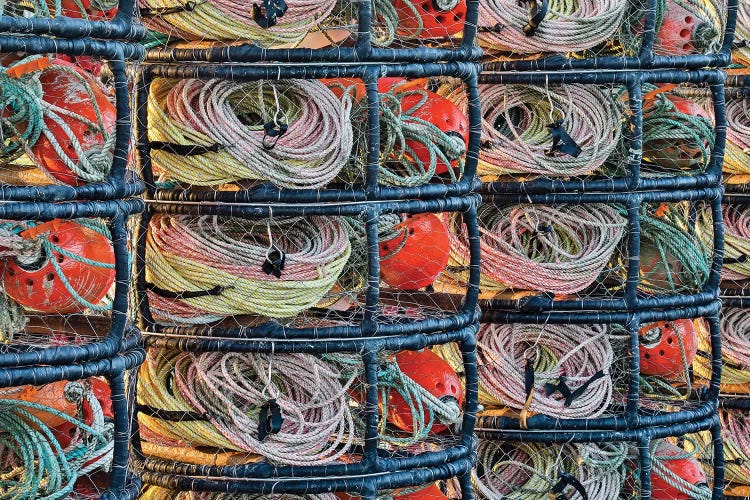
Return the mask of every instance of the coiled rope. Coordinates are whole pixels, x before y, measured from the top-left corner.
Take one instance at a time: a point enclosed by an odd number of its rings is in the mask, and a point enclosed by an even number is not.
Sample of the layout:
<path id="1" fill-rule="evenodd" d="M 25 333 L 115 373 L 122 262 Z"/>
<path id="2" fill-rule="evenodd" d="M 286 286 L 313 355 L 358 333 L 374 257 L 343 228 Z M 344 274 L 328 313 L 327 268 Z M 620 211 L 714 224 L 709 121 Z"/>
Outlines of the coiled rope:
<path id="1" fill-rule="evenodd" d="M 737 9 L 737 18 L 735 32 L 735 43 L 737 48 L 732 53 L 734 61 L 746 67 L 750 66 L 750 6 L 745 2 L 740 2 Z"/>
<path id="2" fill-rule="evenodd" d="M 531 85 L 479 85 L 483 114 L 483 132 L 478 173 L 482 175 L 502 175 L 510 173 L 530 173 L 551 176 L 585 175 L 597 171 L 616 150 L 622 136 L 623 110 L 616 94 L 604 87 L 585 85 L 562 85 L 549 88 Z M 562 127 L 581 149 L 580 155 L 575 156 L 553 151 L 553 139 L 549 126 L 562 119 Z M 462 92 L 457 106 L 467 110 L 466 95 Z"/>
<path id="3" fill-rule="evenodd" d="M 549 0 L 547 13 L 531 37 L 524 34 L 524 28 L 530 21 L 530 11 L 527 3 L 510 0 L 486 0 L 479 5 L 479 44 L 491 50 L 525 54 L 548 52 L 568 53 L 592 48 L 612 39 L 623 26 L 630 2 L 626 0 Z"/>
<path id="4" fill-rule="evenodd" d="M 52 1 L 46 0 L 24 0 L 22 1 L 6 1 L 0 2 L 0 15 L 7 16 L 19 16 L 23 17 L 32 13 L 34 17 L 54 17 L 55 13 L 61 12 L 64 10 L 69 11 L 73 10 L 70 4 L 66 5 L 66 9 L 62 9 L 62 0 L 56 0 Z M 119 0 L 94 0 L 91 2 L 92 8 L 103 11 L 107 11 L 118 6 Z M 81 1 L 75 1 L 74 4 L 79 9 L 72 11 L 77 14 L 84 19 L 88 19 L 88 14 Z"/>
<path id="5" fill-rule="evenodd" d="M 727 140 L 723 168 L 724 172 L 728 174 L 737 174 L 746 175 L 750 174 L 750 99 L 729 99 L 727 103 L 726 111 L 727 115 Z"/>
<path id="6" fill-rule="evenodd" d="M 723 361 L 721 382 L 723 386 L 729 386 L 750 384 L 750 317 L 746 309 L 731 307 L 723 307 L 720 319 L 722 357 Z M 710 358 L 699 355 L 693 363 L 693 368 L 696 374 L 706 379 L 711 377 L 711 365 Z M 710 353 L 710 340 L 704 335 L 700 343 L 700 350 L 706 353 Z M 730 388 L 727 392 L 731 392 Z"/>
<path id="7" fill-rule="evenodd" d="M 722 210 L 724 229 L 724 264 L 722 270 L 722 280 L 745 280 L 750 278 L 750 206 L 742 205 L 725 205 Z M 704 243 L 711 248 L 713 243 L 712 214 L 710 210 L 706 209 L 700 213 L 698 223 Z"/>
<path id="8" fill-rule="evenodd" d="M 501 498 L 510 498 L 522 500 L 541 500 L 555 494 L 567 494 L 564 498 L 583 500 L 571 482 L 564 479 L 575 478 L 590 498 L 612 498 L 621 492 L 625 479 L 625 462 L 628 450 L 624 443 L 586 444 L 555 446 L 533 443 L 509 443 L 480 439 L 477 446 L 477 466 L 472 473 L 474 487 L 480 498 L 490 500 Z"/>
<path id="9" fill-rule="evenodd" d="M 23 75 L 17 78 L 9 76 L 8 72 L 17 68 L 27 67 L 35 61 L 48 58 L 40 55 L 27 57 L 0 69 L 0 85 L 3 90 L 0 104 L 7 110 L 13 110 L 9 115 L 0 117 L 0 125 L 4 139 L 0 151 L 0 161 L 7 163 L 16 159 L 34 145 L 42 135 L 48 140 L 60 161 L 81 180 L 88 182 L 101 182 L 108 176 L 111 166 L 116 135 L 113 127 L 105 126 L 97 100 L 89 80 L 70 66 L 59 64 L 44 65 L 44 71 L 53 71 L 63 73 L 76 81 L 87 93 L 96 116 L 96 121 L 92 121 L 82 115 L 44 100 L 44 93 L 41 81 L 42 71 L 25 71 Z M 95 136 L 100 135 L 104 138 L 103 144 L 95 148 L 84 150 L 80 140 L 65 121 L 72 121 L 85 124 L 89 132 Z M 45 120 L 51 120 L 65 133 L 65 137 L 57 137 L 45 124 Z M 69 155 L 71 150 L 77 154 L 77 162 L 72 161 Z M 34 159 L 33 154 L 28 154 L 42 170 L 44 166 Z"/>
<path id="10" fill-rule="evenodd" d="M 435 177 L 438 165 L 451 165 L 446 175 L 452 181 L 456 181 L 463 173 L 467 149 L 462 137 L 443 131 L 435 124 L 416 114 L 429 98 L 425 90 L 419 89 L 399 91 L 397 86 L 394 90 L 380 94 L 380 125 L 381 159 L 378 171 L 378 183 L 397 186 L 419 186 L 427 183 Z M 366 99 L 361 99 L 352 111 L 352 122 L 355 127 L 355 146 L 354 169 L 349 169 L 349 182 L 362 181 L 364 177 L 366 153 L 369 148 L 367 115 L 370 106 Z M 426 162 L 414 151 L 414 147 L 424 148 L 429 156 Z M 409 104 L 405 109 L 402 102 L 408 99 Z M 414 96 L 420 97 L 416 101 L 410 98 Z"/>
<path id="11" fill-rule="evenodd" d="M 206 40 L 249 41 L 264 48 L 293 47 L 301 42 L 310 31 L 315 30 L 319 22 L 331 15 L 337 0 L 285 0 L 287 8 L 284 14 L 276 17 L 275 24 L 264 27 L 265 14 L 256 19 L 254 5 L 258 1 L 248 0 L 202 0 L 198 2 L 187 2 L 183 0 L 138 0 L 144 24 L 148 29 L 166 34 L 179 39 L 194 41 Z"/>
<path id="12" fill-rule="evenodd" d="M 149 140 L 168 144 L 162 149 L 152 149 L 153 164 L 164 181 L 177 181 L 197 185 L 214 185 L 246 179 L 270 181 L 277 186 L 297 189 L 322 187 L 334 179 L 352 154 L 353 134 L 350 118 L 351 102 L 347 94 L 341 100 L 321 82 L 314 80 L 265 81 L 242 83 L 216 79 L 207 81 L 192 79 L 176 81 L 157 79 L 152 84 L 149 102 Z M 183 153 L 192 146 L 194 150 Z"/>
<path id="13" fill-rule="evenodd" d="M 483 291 L 501 291 L 509 289 L 542 291 L 558 294 L 571 294 L 581 291 L 596 281 L 610 260 L 624 235 L 627 221 L 614 207 L 602 204 L 585 205 L 543 206 L 521 205 L 501 207 L 482 205 L 479 209 L 482 257 L 481 270 L 482 274 L 481 287 Z M 469 256 L 468 238 L 464 227 L 456 227 L 459 219 L 451 217 L 451 250 L 453 263 L 449 263 L 449 269 L 454 264 L 463 269 L 468 268 Z M 457 273 L 458 281 L 466 282 L 466 277 Z"/>
<path id="14" fill-rule="evenodd" d="M 337 500 L 338 497 L 332 493 L 310 494 L 299 495 L 291 494 L 233 494 L 210 492 L 195 492 L 191 491 L 183 492 L 174 491 L 155 486 L 148 486 L 141 493 L 139 497 L 142 500 L 265 500 Z"/>
<path id="15" fill-rule="evenodd" d="M 746 412 L 735 410 L 719 410 L 719 416 L 721 423 L 724 451 L 726 480 L 728 484 L 738 484 L 750 485 L 750 417 Z"/>
<path id="16" fill-rule="evenodd" d="M 65 388 L 65 397 L 79 406 L 85 400 L 92 410 L 93 420 L 91 425 L 58 410 L 44 405 L 10 397 L 23 388 L 3 389 L 0 401 L 0 462 L 2 466 L 0 488 L 0 497 L 21 500 L 44 498 L 52 500 L 68 498 L 72 492 L 77 479 L 98 470 L 109 471 L 112 459 L 114 426 L 111 422 L 105 422 L 100 402 L 80 382 L 69 382 Z M 61 419 L 75 427 L 70 444 L 64 450 L 51 430 L 40 417 L 45 414 Z"/>
<path id="17" fill-rule="evenodd" d="M 160 350 L 152 352 L 140 371 L 137 402 L 149 410 L 140 412 L 139 420 L 150 432 L 169 442 L 195 447 L 206 446 L 223 450 L 235 450 L 260 455 L 275 463 L 303 466 L 335 462 L 345 456 L 354 442 L 354 423 L 347 394 L 356 380 L 352 376 L 342 385 L 340 372 L 331 364 L 307 354 L 181 353 Z M 282 420 L 279 430 L 263 437 L 258 434 L 263 407 L 272 402 L 278 406 Z"/>
<path id="18" fill-rule="evenodd" d="M 483 324 L 480 328 L 477 340 L 480 388 L 480 403 L 488 405 L 504 405 L 523 412 L 523 418 L 530 412 L 548 415 L 559 418 L 595 418 L 606 411 L 612 398 L 613 387 L 609 371 L 614 359 L 614 353 L 608 338 L 607 327 L 600 325 L 585 326 L 573 325 L 517 325 Z M 532 384 L 528 384 L 530 375 Z"/>
<path id="19" fill-rule="evenodd" d="M 152 285 L 148 293 L 150 307 L 159 317 L 175 322 L 205 323 L 236 315 L 255 314 L 275 318 L 292 317 L 317 304 L 334 285 L 347 264 L 351 251 L 345 221 L 338 217 L 276 218 L 255 221 L 229 218 L 160 215 L 153 218 L 147 235 L 146 278 Z"/>

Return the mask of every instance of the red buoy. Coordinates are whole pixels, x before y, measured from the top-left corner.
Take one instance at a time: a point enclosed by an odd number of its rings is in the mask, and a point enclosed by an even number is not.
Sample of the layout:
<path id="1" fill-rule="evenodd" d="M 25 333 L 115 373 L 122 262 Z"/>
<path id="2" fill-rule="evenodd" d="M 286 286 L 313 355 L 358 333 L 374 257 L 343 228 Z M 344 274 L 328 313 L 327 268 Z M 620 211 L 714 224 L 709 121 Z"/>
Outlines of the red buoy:
<path id="1" fill-rule="evenodd" d="M 679 319 L 672 321 L 661 321 L 644 326 L 639 333 L 640 340 L 639 353 L 641 374 L 662 377 L 669 379 L 677 378 L 685 372 L 684 364 L 691 365 L 697 353 L 698 337 L 696 326 L 691 319 Z M 683 361 L 683 349 L 685 356 L 685 361 Z"/>
<path id="2" fill-rule="evenodd" d="M 703 23 L 693 14 L 673 0 L 667 0 L 666 5 L 666 10 L 659 30 L 656 35 L 657 41 L 657 51 L 662 55 L 686 55 L 698 52 L 695 41 L 699 38 L 699 32 Z"/>
<path id="3" fill-rule="evenodd" d="M 416 2 L 405 0 L 394 0 L 393 4 L 399 19 L 398 30 L 399 35 L 408 37 L 431 38 L 446 38 L 461 33 L 464 26 L 467 11 L 466 0 L 423 0 Z"/>
<path id="4" fill-rule="evenodd" d="M 114 253 L 110 240 L 106 236 L 95 230 L 72 221 L 56 219 L 39 225 L 20 234 L 23 238 L 30 239 L 41 238 L 52 244 L 43 246 L 36 257 L 23 259 L 19 257 L 6 260 L 3 273 L 3 279 L 7 295 L 25 308 L 45 313 L 54 313 L 65 314 L 79 312 L 87 308 L 76 296 L 69 291 L 63 281 L 63 277 L 79 297 L 92 304 L 96 304 L 107 294 L 115 280 Z M 57 246 L 62 252 L 53 249 Z M 81 258 L 74 258 L 69 255 L 74 255 Z"/>
<path id="5" fill-rule="evenodd" d="M 463 393 L 460 379 L 456 373 L 445 360 L 430 350 L 426 349 L 421 351 L 401 351 L 394 356 L 400 370 L 408 377 L 421 386 L 428 392 L 437 398 L 445 402 L 454 402 L 458 408 L 462 408 L 463 400 Z M 412 412 L 409 405 L 397 391 L 391 390 L 389 394 L 388 407 L 388 421 L 395 426 L 407 432 L 413 432 L 414 427 Z M 447 429 L 447 425 L 435 421 L 433 416 L 432 433 L 438 433 Z M 429 414 L 425 411 L 425 422 L 429 418 Z"/>
<path id="6" fill-rule="evenodd" d="M 691 457 L 683 458 L 672 458 L 687 455 L 686 450 L 662 440 L 657 446 L 654 452 L 653 460 L 659 462 L 662 466 L 688 483 L 694 485 L 707 484 L 705 472 L 697 459 Z M 652 500 L 689 500 L 693 497 L 673 486 L 674 482 L 671 478 L 663 478 L 653 466 L 651 473 L 652 493 Z"/>
<path id="7" fill-rule="evenodd" d="M 438 276 L 446 267 L 449 259 L 450 247 L 448 228 L 438 215 L 429 214 L 407 215 L 405 220 L 397 227 L 402 230 L 398 237 L 380 243 L 380 277 L 391 287 L 403 290 L 417 290 L 433 283 Z"/>
<path id="8" fill-rule="evenodd" d="M 61 7 L 61 11 L 54 15 L 73 18 L 86 19 L 94 21 L 103 21 L 112 20 L 117 15 L 119 0 L 60 0 Z M 51 12 L 54 12 L 56 0 L 47 0 L 47 5 Z"/>

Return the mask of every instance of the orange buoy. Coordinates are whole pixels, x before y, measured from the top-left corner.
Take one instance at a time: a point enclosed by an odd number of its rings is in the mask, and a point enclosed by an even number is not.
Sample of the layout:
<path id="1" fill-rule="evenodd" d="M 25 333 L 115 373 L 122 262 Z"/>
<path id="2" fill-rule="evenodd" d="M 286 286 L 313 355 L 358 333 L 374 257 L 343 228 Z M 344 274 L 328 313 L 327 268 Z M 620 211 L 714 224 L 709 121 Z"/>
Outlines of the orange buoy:
<path id="1" fill-rule="evenodd" d="M 672 379 L 678 378 L 685 370 L 685 362 L 689 367 L 697 355 L 698 337 L 696 326 L 691 319 L 679 319 L 672 321 L 663 321 L 650 324 L 641 328 L 639 333 L 640 343 L 639 347 L 640 367 L 641 374 L 656 376 Z M 683 351 L 685 358 L 683 362 Z"/>
<path id="2" fill-rule="evenodd" d="M 399 19 L 397 32 L 402 36 L 425 38 L 446 38 L 461 33 L 463 29 L 467 11 L 466 0 L 423 0 L 419 1 L 405 0 L 394 0 L 393 4 Z"/>
<path id="3" fill-rule="evenodd" d="M 669 471 L 688 483 L 692 485 L 707 484 L 705 472 L 697 459 L 691 457 L 683 458 L 673 458 L 687 455 L 686 450 L 662 440 L 656 447 L 653 458 Z M 652 500 L 690 500 L 692 496 L 675 487 L 673 479 L 662 477 L 653 466 L 651 473 L 652 493 Z"/>
<path id="4" fill-rule="evenodd" d="M 117 13 L 119 0 L 60 0 L 61 10 L 57 15 L 73 18 L 81 18 L 96 21 L 112 20 Z M 55 0 L 47 0 L 47 5 L 51 12 L 55 12 Z"/>

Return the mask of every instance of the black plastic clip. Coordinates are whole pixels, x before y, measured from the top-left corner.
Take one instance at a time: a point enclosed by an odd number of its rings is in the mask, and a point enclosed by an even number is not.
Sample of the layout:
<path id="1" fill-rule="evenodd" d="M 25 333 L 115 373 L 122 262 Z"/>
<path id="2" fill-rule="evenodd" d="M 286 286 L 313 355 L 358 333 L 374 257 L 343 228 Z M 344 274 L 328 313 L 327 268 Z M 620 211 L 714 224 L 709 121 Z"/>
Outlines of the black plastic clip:
<path id="1" fill-rule="evenodd" d="M 160 141 L 151 141 L 149 145 L 151 149 L 163 151 L 173 154 L 186 157 L 204 155 L 204 154 L 221 152 L 224 148 L 223 145 L 216 143 L 208 146 L 196 145 L 186 145 Z"/>
<path id="2" fill-rule="evenodd" d="M 180 13 L 185 12 L 192 12 L 199 6 L 207 2 L 205 1 L 195 1 L 191 0 L 181 5 L 170 7 L 165 7 L 149 9 L 144 8 L 139 10 L 142 17 L 153 17 Z"/>
<path id="3" fill-rule="evenodd" d="M 281 413 L 281 409 L 275 399 L 271 399 L 261 407 L 261 410 L 259 415 L 258 434 L 259 441 L 264 441 L 267 436 L 271 434 L 277 434 L 280 432 L 283 422 L 283 418 Z"/>
<path id="4" fill-rule="evenodd" d="M 553 156 L 556 151 L 559 151 L 564 154 L 574 157 L 578 157 L 581 153 L 582 149 L 568 134 L 563 127 L 563 120 L 559 120 L 547 125 L 547 127 L 550 131 L 553 140 L 551 148 L 546 153 L 547 156 Z"/>
<path id="5" fill-rule="evenodd" d="M 285 265 L 286 256 L 284 252 L 275 247 L 271 247 L 266 254 L 266 259 L 262 266 L 262 270 L 269 275 L 273 274 L 276 278 L 280 278 Z"/>
<path id="6" fill-rule="evenodd" d="M 550 493 L 550 497 L 552 497 L 556 500 L 567 500 L 568 497 L 563 494 L 566 487 L 571 486 L 578 492 L 582 500 L 588 500 L 588 496 L 584 486 L 577 478 L 563 471 L 559 471 L 558 474 L 559 480 L 551 490 Z"/>
<path id="7" fill-rule="evenodd" d="M 253 19 L 260 27 L 265 29 L 273 26 L 277 24 L 277 20 L 285 14 L 288 8 L 287 3 L 283 0 L 263 0 L 263 5 L 262 7 L 257 4 L 253 3 Z"/>
<path id="8" fill-rule="evenodd" d="M 161 297 L 171 299 L 184 299 L 197 298 L 209 296 L 216 296 L 221 295 L 224 291 L 235 288 L 231 286 L 216 286 L 209 290 L 193 291 L 183 291 L 175 292 L 161 288 L 154 284 L 147 282 L 145 285 L 146 289 Z"/>
<path id="9" fill-rule="evenodd" d="M 518 0 L 522 4 L 531 3 L 530 14 L 531 17 L 523 29 L 524 34 L 528 37 L 533 36 L 536 32 L 540 24 L 544 19 L 548 11 L 548 0 L 543 0 L 539 1 L 535 0 Z"/>
<path id="10" fill-rule="evenodd" d="M 744 263 L 748 261 L 748 255 L 742 253 L 739 257 L 735 258 L 729 258 L 725 257 L 723 260 L 723 264 L 727 265 L 728 264 L 739 264 Z"/>
<path id="11" fill-rule="evenodd" d="M 271 121 L 264 124 L 264 135 L 262 143 L 264 149 L 268 150 L 272 150 L 275 146 L 278 141 L 288 130 L 288 125 L 284 123 L 280 123 L 273 121 Z M 272 143 L 267 142 L 267 138 L 276 138 Z"/>
<path id="12" fill-rule="evenodd" d="M 577 398 L 581 396 L 592 383 L 601 378 L 604 377 L 604 372 L 600 370 L 593 375 L 582 385 L 574 391 L 571 391 L 566 381 L 566 377 L 560 376 L 558 384 L 549 383 L 545 384 L 545 391 L 548 396 L 552 396 L 554 393 L 559 391 L 565 399 L 564 406 L 567 407 Z"/>

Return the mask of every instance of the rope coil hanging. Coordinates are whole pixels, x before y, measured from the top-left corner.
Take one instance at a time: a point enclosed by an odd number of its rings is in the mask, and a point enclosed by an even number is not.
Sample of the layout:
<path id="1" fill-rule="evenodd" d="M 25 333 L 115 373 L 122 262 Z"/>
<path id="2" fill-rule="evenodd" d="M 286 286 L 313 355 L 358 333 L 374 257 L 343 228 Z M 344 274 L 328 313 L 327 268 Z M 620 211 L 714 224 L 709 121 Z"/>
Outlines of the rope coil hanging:
<path id="1" fill-rule="evenodd" d="M 723 361 L 721 382 L 724 389 L 731 394 L 733 387 L 741 387 L 750 383 L 750 317 L 746 309 L 731 307 L 724 307 L 720 319 L 722 359 Z M 711 373 L 711 365 L 710 358 L 706 356 L 698 356 L 692 367 L 697 375 L 709 380 Z M 706 354 L 710 353 L 710 344 L 708 338 L 704 335 L 701 339 L 701 350 Z"/>
<path id="2" fill-rule="evenodd" d="M 500 207 L 482 205 L 479 210 L 483 262 L 480 267 L 482 272 L 481 287 L 483 291 L 526 290 L 535 290 L 560 294 L 571 294 L 579 292 L 595 282 L 610 261 L 625 233 L 627 222 L 614 207 L 602 204 L 568 205 L 558 207 L 535 205 L 523 205 Z M 465 228 L 456 226 L 459 220 L 455 217 L 450 222 L 454 228 L 451 232 L 452 261 L 460 268 L 465 268 L 469 261 L 468 243 Z M 465 282 L 459 273 L 458 279 Z"/>
<path id="3" fill-rule="evenodd" d="M 554 176 L 587 175 L 599 170 L 616 150 L 622 136 L 623 111 L 616 95 L 606 88 L 598 86 L 574 85 L 564 85 L 548 88 L 530 85 L 481 85 L 479 89 L 483 108 L 483 133 L 478 174 L 483 175 L 502 175 L 510 173 L 528 173 Z M 582 150 L 577 156 L 552 151 L 553 139 L 549 126 L 562 119 L 564 129 Z M 465 93 L 459 107 L 466 108 Z"/>
<path id="4" fill-rule="evenodd" d="M 353 133 L 350 119 L 351 103 L 348 97 L 338 98 L 322 82 L 311 80 L 267 81 L 240 83 L 216 79 L 207 81 L 192 79 L 176 81 L 158 79 L 153 82 L 149 99 L 149 139 L 166 146 L 152 149 L 153 164 L 163 179 L 208 186 L 248 179 L 270 181 L 277 186 L 296 189 L 323 187 L 335 178 L 349 159 L 353 143 Z M 274 130 L 283 127 L 273 139 L 269 138 L 268 123 Z M 191 146 L 194 154 L 176 154 Z"/>
<path id="5" fill-rule="evenodd" d="M 727 130 L 726 128 L 727 140 L 723 169 L 726 174 L 750 175 L 750 99 L 733 99 L 728 101 L 726 109 L 727 117 Z M 731 176 L 728 181 L 731 182 Z"/>
<path id="6" fill-rule="evenodd" d="M 254 314 L 275 318 L 292 317 L 316 305 L 336 283 L 347 264 L 351 251 L 346 222 L 339 217 L 278 218 L 254 221 L 206 216 L 182 216 L 158 215 L 152 219 L 147 237 L 146 280 L 153 285 L 148 292 L 150 308 L 160 317 L 173 322 L 206 323 L 235 315 Z M 267 262 L 274 249 L 284 258 L 283 266 L 268 273 Z"/>
<path id="7" fill-rule="evenodd" d="M 629 5 L 629 0 L 580 0 L 576 2 L 565 0 L 549 0 L 547 14 L 530 37 L 523 31 L 530 19 L 529 7 L 527 3 L 514 0 L 488 0 L 480 3 L 479 16 L 480 33 L 479 38 L 480 45 L 492 50 L 526 54 L 549 52 L 568 53 L 595 47 L 613 38 L 623 26 Z"/>
<path id="8" fill-rule="evenodd" d="M 480 439 L 477 446 L 477 467 L 472 473 L 473 484 L 479 498 L 489 500 L 500 498 L 511 498 L 523 500 L 538 500 L 561 494 L 570 499 L 582 500 L 580 489 L 591 498 L 610 498 L 620 492 L 625 482 L 627 447 L 623 443 L 552 446 L 535 443 L 504 443 L 492 440 Z"/>
<path id="9" fill-rule="evenodd" d="M 240 451 L 262 456 L 275 463 L 301 466 L 331 463 L 343 459 L 352 446 L 355 438 L 354 422 L 347 395 L 356 378 L 351 377 L 342 385 L 341 374 L 332 364 L 306 354 L 180 353 L 154 350 L 140 370 L 138 393 L 138 403 L 143 407 L 138 419 L 154 439 L 156 445 L 197 447 L 206 446 L 225 451 Z M 283 422 L 278 429 L 259 440 L 259 426 L 263 406 L 274 400 L 279 408 Z M 144 450 L 149 454 L 149 446 L 144 442 Z"/>
<path id="10" fill-rule="evenodd" d="M 722 279 L 742 281 L 750 278 L 750 206 L 740 205 L 725 205 L 723 209 L 724 239 L 724 262 L 722 270 Z M 699 214 L 698 227 L 702 229 L 701 235 L 706 246 L 712 245 L 713 232 L 710 230 L 712 222 L 710 210 L 705 210 Z"/>
<path id="11" fill-rule="evenodd" d="M 480 403 L 491 405 L 505 405 L 524 413 L 539 413 L 559 418 L 594 418 L 605 413 L 612 399 L 613 386 L 609 371 L 614 359 L 614 352 L 609 341 L 607 328 L 601 325 L 584 326 L 574 325 L 516 325 L 482 324 L 477 340 L 480 387 Z"/>
<path id="12" fill-rule="evenodd" d="M 183 40 L 198 41 L 207 39 L 232 41 L 239 40 L 248 40 L 264 48 L 276 48 L 286 46 L 294 46 L 300 43 L 308 33 L 316 29 L 320 21 L 330 16 L 337 4 L 336 0 L 287 0 L 283 2 L 286 6 L 283 15 L 279 15 L 279 1 L 264 2 L 273 9 L 276 14 L 273 20 L 276 24 L 263 26 L 270 19 L 269 12 L 258 12 L 258 0 L 204 0 L 193 2 L 187 2 L 183 0 L 138 0 L 144 25 L 149 29 Z"/>
<path id="13" fill-rule="evenodd" d="M 724 443 L 725 465 L 726 480 L 728 484 L 750 485 L 750 418 L 747 413 L 740 410 L 729 410 L 725 409 L 718 412 L 722 428 L 722 439 Z"/>

